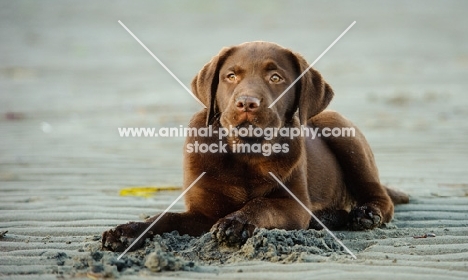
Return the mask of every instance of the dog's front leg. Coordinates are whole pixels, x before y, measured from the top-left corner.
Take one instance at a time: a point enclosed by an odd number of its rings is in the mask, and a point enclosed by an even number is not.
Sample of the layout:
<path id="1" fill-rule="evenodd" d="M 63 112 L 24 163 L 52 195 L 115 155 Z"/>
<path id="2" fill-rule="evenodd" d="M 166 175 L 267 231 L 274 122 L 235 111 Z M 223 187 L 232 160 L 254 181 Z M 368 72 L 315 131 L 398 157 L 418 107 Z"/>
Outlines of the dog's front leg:
<path id="1" fill-rule="evenodd" d="M 302 208 L 299 203 L 292 198 L 269 198 L 261 197 L 249 201 L 244 207 L 237 211 L 230 214 L 225 217 L 218 220 L 211 230 L 214 236 L 218 241 L 227 243 L 230 245 L 241 245 L 251 236 L 256 228 L 263 228 L 270 229 L 277 228 L 289 230 L 300 229 L 305 229 L 309 226 L 310 216 L 306 210 Z"/>
<path id="2" fill-rule="evenodd" d="M 198 213 L 191 212 L 177 213 L 168 212 L 163 215 L 161 214 L 156 215 L 148 219 L 144 222 L 130 222 L 120 225 L 113 229 L 104 232 L 102 236 L 102 249 L 118 252 L 122 252 L 136 240 L 141 234 L 145 233 L 131 249 L 131 251 L 135 250 L 143 246 L 146 238 L 151 238 L 155 235 L 167 232 L 178 231 L 180 235 L 187 234 L 193 236 L 198 236 L 208 231 L 215 221 Z M 158 220 L 154 225 L 153 223 L 157 218 Z"/>

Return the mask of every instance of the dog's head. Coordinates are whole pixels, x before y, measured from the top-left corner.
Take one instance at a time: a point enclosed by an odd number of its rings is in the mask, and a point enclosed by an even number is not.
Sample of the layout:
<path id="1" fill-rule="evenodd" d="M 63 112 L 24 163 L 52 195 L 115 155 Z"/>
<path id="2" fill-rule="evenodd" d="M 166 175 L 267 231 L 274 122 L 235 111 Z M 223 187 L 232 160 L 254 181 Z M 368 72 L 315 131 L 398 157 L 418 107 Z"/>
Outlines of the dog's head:
<path id="1" fill-rule="evenodd" d="M 319 72 L 310 68 L 298 82 L 284 94 L 272 108 L 268 108 L 309 66 L 305 59 L 300 55 L 273 43 L 263 42 L 252 42 L 222 49 L 219 54 L 212 58 L 195 77 L 192 82 L 192 91 L 207 107 L 207 125 L 211 123 L 215 117 L 219 117 L 222 127 L 242 127 L 251 125 L 259 128 L 274 127 L 279 128 L 292 121 L 298 110 L 300 123 L 305 125 L 308 119 L 319 113 L 326 108 L 333 96 L 333 92 L 331 88 L 323 79 Z"/>

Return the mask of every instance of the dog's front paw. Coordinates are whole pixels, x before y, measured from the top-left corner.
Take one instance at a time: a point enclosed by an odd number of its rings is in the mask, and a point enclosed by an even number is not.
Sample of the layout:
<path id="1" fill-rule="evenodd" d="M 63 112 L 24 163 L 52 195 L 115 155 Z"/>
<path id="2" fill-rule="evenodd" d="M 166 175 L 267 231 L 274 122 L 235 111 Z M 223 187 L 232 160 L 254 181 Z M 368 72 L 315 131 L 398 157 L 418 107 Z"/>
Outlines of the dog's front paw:
<path id="1" fill-rule="evenodd" d="M 254 231 L 256 227 L 243 219 L 236 215 L 231 215 L 221 219 L 212 227 L 211 231 L 213 235 L 219 242 L 226 243 L 229 245 L 241 245 L 245 243 L 248 238 L 252 236 Z"/>
<path id="2" fill-rule="evenodd" d="M 382 216 L 381 211 L 377 208 L 370 206 L 363 205 L 365 206 L 355 207 L 349 214 L 350 220 L 349 226 L 351 230 L 361 230 L 372 229 L 377 227 L 381 225 L 382 221 Z"/>
<path id="3" fill-rule="evenodd" d="M 104 232 L 102 236 L 102 249 L 117 252 L 122 252 L 132 244 L 136 238 L 138 238 L 140 235 L 149 225 L 148 223 L 136 222 L 128 222 L 130 223 L 120 225 L 113 229 Z M 141 237 L 136 244 L 134 244 L 130 250 L 131 251 L 135 250 L 139 248 L 143 245 L 146 238 L 149 234 L 145 234 L 145 236 Z"/>

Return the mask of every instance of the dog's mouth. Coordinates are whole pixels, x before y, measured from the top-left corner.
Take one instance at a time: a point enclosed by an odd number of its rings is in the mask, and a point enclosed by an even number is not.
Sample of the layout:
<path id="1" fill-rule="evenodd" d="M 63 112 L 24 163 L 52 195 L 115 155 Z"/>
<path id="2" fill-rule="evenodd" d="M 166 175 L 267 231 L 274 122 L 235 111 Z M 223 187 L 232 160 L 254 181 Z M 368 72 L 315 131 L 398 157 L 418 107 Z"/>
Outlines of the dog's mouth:
<path id="1" fill-rule="evenodd" d="M 233 124 L 226 125 L 222 125 L 229 135 L 225 136 L 229 143 L 234 143 L 257 144 L 262 144 L 267 143 L 274 140 L 273 132 L 278 130 L 278 127 L 264 127 L 253 124 L 250 122 L 246 121 L 234 126 Z"/>
<path id="2" fill-rule="evenodd" d="M 271 131 L 275 129 L 279 129 L 283 124 L 276 110 L 272 109 L 264 108 L 263 109 L 254 111 L 240 111 L 236 109 L 230 110 L 226 110 L 220 114 L 220 125 L 230 133 L 226 138 L 228 143 L 241 143 L 258 144 L 256 143 L 264 144 L 275 140 L 273 139 Z"/>
<path id="3" fill-rule="evenodd" d="M 276 115 L 262 115 L 245 112 L 240 114 L 221 114 L 220 120 L 221 126 L 227 129 L 245 130 L 245 129 L 249 130 L 251 135 L 253 130 L 257 131 L 266 129 L 267 128 L 278 128 L 282 125 L 279 119 Z M 255 138 L 255 135 L 250 137 Z"/>
<path id="4" fill-rule="evenodd" d="M 239 127 L 251 125 L 258 125 L 260 122 L 260 117 L 256 114 L 255 114 L 248 112 L 238 113 L 234 118 L 235 121 L 237 122 Z"/>
<path id="5" fill-rule="evenodd" d="M 257 142 L 262 141 L 260 140 L 264 138 L 263 128 L 256 125 L 250 122 L 246 121 L 234 126 L 230 125 L 229 127 L 225 127 L 230 133 L 229 135 L 231 139 L 236 139 L 248 142 Z"/>

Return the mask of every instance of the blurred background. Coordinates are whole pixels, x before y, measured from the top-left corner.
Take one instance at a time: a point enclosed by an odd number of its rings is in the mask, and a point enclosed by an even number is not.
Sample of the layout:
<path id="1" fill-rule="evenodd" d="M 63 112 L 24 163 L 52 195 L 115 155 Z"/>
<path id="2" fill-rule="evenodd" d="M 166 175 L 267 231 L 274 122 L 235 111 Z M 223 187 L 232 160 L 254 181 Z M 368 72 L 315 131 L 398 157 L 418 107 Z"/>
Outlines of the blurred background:
<path id="1" fill-rule="evenodd" d="M 411 204 L 397 207 L 391 228 L 399 227 L 398 239 L 390 238 L 379 247 L 376 239 L 369 241 L 373 248 L 359 254 L 361 261 L 353 264 L 353 269 L 339 262 L 335 270 L 358 271 L 370 276 L 369 263 L 383 264 L 372 270 L 418 277 L 434 278 L 435 268 L 444 268 L 437 273 L 449 276 L 457 269 L 466 271 L 466 198 L 468 194 L 468 32 L 467 1 L 249 1 L 0 1 L 0 253 L 0 278 L 8 279 L 12 277 L 56 279 L 57 274 L 69 274 L 76 256 L 89 255 L 89 246 L 97 246 L 103 231 L 130 220 L 139 220 L 164 210 L 181 192 L 160 192 L 148 198 L 118 195 L 121 189 L 134 186 L 181 186 L 183 138 L 120 138 L 118 127 L 163 127 L 187 125 L 189 118 L 202 107 L 118 24 L 119 19 L 187 86 L 198 71 L 223 47 L 256 40 L 272 41 L 300 53 L 312 63 L 354 20 L 355 25 L 315 66 L 334 89 L 335 97 L 330 106 L 352 120 L 363 131 L 373 148 L 383 183 L 402 189 L 411 195 Z M 439 237 L 414 248 L 410 230 L 420 229 L 435 231 Z M 172 210 L 183 211 L 183 201 L 179 201 Z M 312 269 L 321 271 L 330 267 L 317 265 Z M 260 276 L 266 270 L 253 268 Z M 302 271 L 291 267 L 288 274 Z M 309 264 L 301 269 L 311 270 Z"/>
<path id="2" fill-rule="evenodd" d="M 374 149 L 383 182 L 403 189 L 414 195 L 468 195 L 467 157 L 468 75 L 467 1 L 351 1 L 342 2 L 318 1 L 50 1 L 0 1 L 0 191 L 14 192 L 10 198 L 23 195 L 40 198 L 44 191 L 59 196 L 68 189 L 70 194 L 92 196 L 99 194 L 117 196 L 119 188 L 135 185 L 181 185 L 183 138 L 119 138 L 117 127 L 156 127 L 185 125 L 200 106 L 116 21 L 121 20 L 187 86 L 203 65 L 223 47 L 256 40 L 272 41 L 298 52 L 312 62 L 355 20 L 355 25 L 315 66 L 335 90 L 335 98 L 330 107 L 351 119 L 362 129 Z"/>

